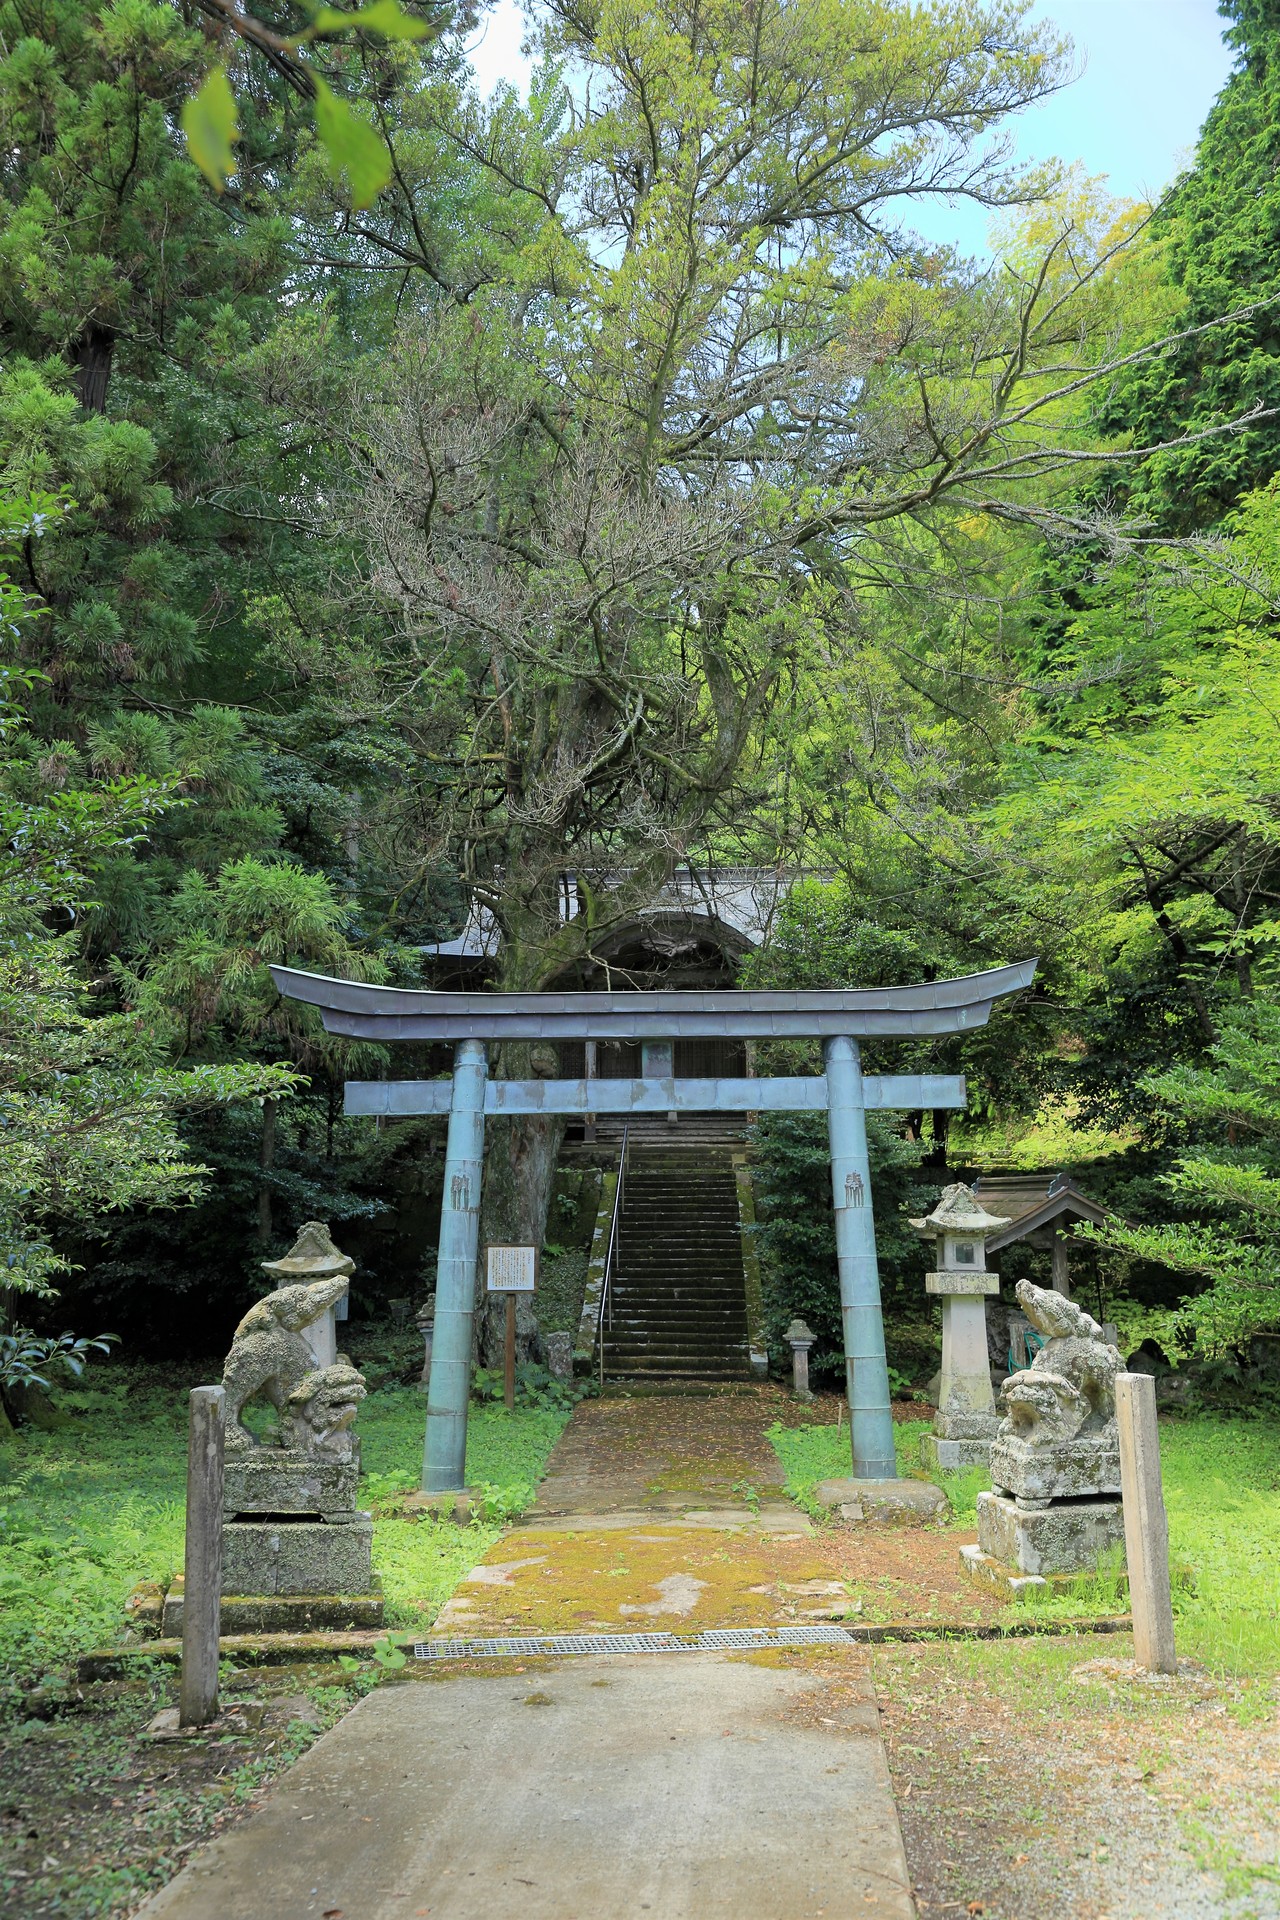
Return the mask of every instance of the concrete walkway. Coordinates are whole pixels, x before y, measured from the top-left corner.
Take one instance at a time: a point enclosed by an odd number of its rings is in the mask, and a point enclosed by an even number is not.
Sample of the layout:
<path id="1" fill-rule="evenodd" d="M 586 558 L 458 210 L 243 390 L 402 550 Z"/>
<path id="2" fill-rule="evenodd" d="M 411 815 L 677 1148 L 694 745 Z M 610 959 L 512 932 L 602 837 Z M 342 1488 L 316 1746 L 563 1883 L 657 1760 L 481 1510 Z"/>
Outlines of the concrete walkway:
<path id="1" fill-rule="evenodd" d="M 859 1655 L 852 1650 L 836 1663 L 779 1665 L 779 1655 L 632 1655 L 501 1666 L 381 1687 L 313 1747 L 247 1822 L 208 1847 L 140 1911 L 143 1920 L 473 1920 L 819 1920 L 911 1920 L 915 1913 L 871 1688 Z"/>
<path id="2" fill-rule="evenodd" d="M 367 1697 L 278 1783 L 259 1812 L 196 1857 L 141 1913 L 154 1920 L 623 1920 L 909 1920 L 915 1915 L 866 1658 L 852 1643 L 837 1651 L 687 1652 L 426 1662 Z M 584 1403 L 555 1451 L 535 1509 L 487 1553 L 439 1615 L 430 1638 L 803 1626 L 852 1617 L 861 1605 L 837 1565 L 840 1537 L 821 1538 L 783 1492 L 781 1470 L 764 1433 L 776 1410 L 763 1395 L 727 1395 Z"/>

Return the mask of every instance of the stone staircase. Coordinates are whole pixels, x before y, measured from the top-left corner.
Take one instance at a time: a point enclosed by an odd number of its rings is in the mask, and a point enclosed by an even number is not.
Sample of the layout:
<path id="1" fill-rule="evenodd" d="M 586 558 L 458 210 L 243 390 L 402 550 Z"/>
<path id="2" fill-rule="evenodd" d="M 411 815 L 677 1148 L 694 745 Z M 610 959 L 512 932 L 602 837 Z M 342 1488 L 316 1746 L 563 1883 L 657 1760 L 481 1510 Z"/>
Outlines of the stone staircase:
<path id="1" fill-rule="evenodd" d="M 632 1145 L 624 1188 L 612 1292 L 612 1326 L 605 1329 L 605 1379 L 737 1380 L 751 1378 L 745 1284 L 735 1171 L 727 1149 L 686 1142 L 677 1149 Z"/>

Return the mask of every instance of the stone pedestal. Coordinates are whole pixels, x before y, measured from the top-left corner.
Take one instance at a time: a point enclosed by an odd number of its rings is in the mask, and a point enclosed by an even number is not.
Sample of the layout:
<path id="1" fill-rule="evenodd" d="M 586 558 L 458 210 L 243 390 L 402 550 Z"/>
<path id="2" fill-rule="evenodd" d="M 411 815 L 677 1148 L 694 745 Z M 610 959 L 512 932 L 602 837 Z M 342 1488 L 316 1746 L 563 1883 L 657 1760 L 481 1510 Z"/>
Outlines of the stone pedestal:
<path id="1" fill-rule="evenodd" d="M 226 1593 L 241 1596 L 367 1593 L 372 1589 L 372 1518 L 358 1511 L 336 1521 L 305 1518 L 230 1522 L 223 1527 L 223 1580 Z"/>
<path id="2" fill-rule="evenodd" d="M 1021 1508 L 1044 1506 L 1053 1501 L 1120 1497 L 1121 1487 L 1118 1433 L 1113 1420 L 1099 1432 L 1058 1441 L 1050 1447 L 1037 1446 L 1003 1433 L 990 1448 L 990 1473 L 994 1489 L 1014 1497 Z"/>
<path id="3" fill-rule="evenodd" d="M 1108 1499 L 1064 1500 L 1039 1508 L 1025 1508 L 1007 1494 L 986 1491 L 978 1495 L 978 1543 L 980 1550 L 1006 1566 L 1025 1574 L 1054 1575 L 1093 1572 L 1103 1557 L 1124 1542 L 1123 1507 L 1119 1497 Z"/>
<path id="4" fill-rule="evenodd" d="M 864 1480 L 848 1478 L 821 1482 L 814 1488 L 814 1499 L 834 1515 L 847 1522 L 873 1521 L 893 1524 L 920 1525 L 942 1520 L 948 1512 L 948 1503 L 943 1490 L 930 1482 L 913 1479 Z"/>
<path id="5" fill-rule="evenodd" d="M 267 1515 L 307 1515 L 340 1522 L 356 1512 L 356 1493 L 359 1469 L 358 1456 L 345 1460 L 326 1461 L 296 1450 L 264 1448 L 227 1460 L 224 1477 L 224 1515 L 227 1523 Z"/>
<path id="6" fill-rule="evenodd" d="M 931 1433 L 924 1442 L 925 1463 L 944 1470 L 957 1470 L 973 1465 L 985 1465 L 999 1424 L 991 1382 L 984 1299 L 999 1292 L 999 1276 L 986 1271 L 966 1272 L 947 1269 L 926 1274 L 926 1292 L 942 1298 L 942 1362 L 938 1408 Z"/>
<path id="7" fill-rule="evenodd" d="M 356 1508 L 358 1458 L 328 1460 L 299 1450 L 262 1448 L 228 1462 L 225 1479 L 223 1543 L 224 1617 L 272 1616 L 299 1631 L 323 1603 L 323 1611 L 354 1612 L 365 1622 L 380 1623 L 383 1602 L 371 1564 L 372 1516 Z"/>
<path id="8" fill-rule="evenodd" d="M 363 1594 L 265 1595 L 224 1595 L 220 1610 L 220 1634 L 225 1635 L 252 1634 L 295 1634 L 328 1631 L 376 1630 L 384 1624 L 384 1600 L 375 1574 L 373 1590 Z M 181 1636 L 184 1608 L 184 1582 L 179 1576 L 163 1599 L 161 1630 L 166 1637 Z"/>

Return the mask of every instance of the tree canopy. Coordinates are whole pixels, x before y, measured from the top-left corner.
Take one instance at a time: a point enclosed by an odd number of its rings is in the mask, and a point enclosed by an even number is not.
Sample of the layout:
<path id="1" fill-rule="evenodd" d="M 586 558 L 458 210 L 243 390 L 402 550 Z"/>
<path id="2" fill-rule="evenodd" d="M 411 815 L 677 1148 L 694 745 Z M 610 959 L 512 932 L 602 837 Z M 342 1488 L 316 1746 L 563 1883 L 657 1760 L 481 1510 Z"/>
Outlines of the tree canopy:
<path id="1" fill-rule="evenodd" d="M 1265 5 L 1223 7 L 1236 62 L 1190 166 L 1156 208 L 1117 203 L 1085 173 L 1017 165 L 1009 116 L 1070 81 L 1071 48 L 1019 0 L 752 0 L 748 6 L 541 0 L 529 12 L 533 83 L 479 98 L 463 55 L 468 10 L 177 7 L 164 0 L 0 0 L 0 486 L 4 503 L 5 885 L 14 890 L 0 1026 L 24 1133 L 12 1135 L 6 1243 L 91 1310 L 174 1327 L 183 1295 L 224 1311 L 305 1210 L 358 1224 L 373 1300 L 413 1290 L 429 1264 L 440 1132 L 431 1121 L 368 1130 L 341 1115 L 342 1079 L 386 1069 L 274 993 L 270 959 L 393 983 L 441 978 L 433 949 L 483 920 L 496 942 L 484 979 L 511 988 L 615 980 L 619 943 L 677 874 L 740 865 L 799 878 L 750 976 L 792 984 L 951 972 L 1041 952 L 1037 993 L 986 1035 L 915 1052 L 970 1079 L 968 1116 L 906 1116 L 878 1148 L 899 1184 L 969 1168 L 995 1130 L 1110 1139 L 1096 1176 L 1138 1237 L 1114 1242 L 1112 1277 L 1211 1346 L 1274 1320 L 1272 1295 L 1237 1282 L 1264 1241 L 1253 1189 L 1211 1171 L 1242 1149 L 1209 1096 L 1270 1018 L 1280 906 L 1274 740 L 1277 576 L 1275 25 Z M 545 1120 L 492 1127 L 486 1232 L 547 1239 L 558 1128 Z M 985 268 L 917 235 L 916 210 L 941 198 L 991 210 L 997 258 Z M 778 1162 L 810 1180 L 803 1140 L 777 1137 Z M 528 1050 L 509 1049 L 499 1072 L 534 1071 Z"/>

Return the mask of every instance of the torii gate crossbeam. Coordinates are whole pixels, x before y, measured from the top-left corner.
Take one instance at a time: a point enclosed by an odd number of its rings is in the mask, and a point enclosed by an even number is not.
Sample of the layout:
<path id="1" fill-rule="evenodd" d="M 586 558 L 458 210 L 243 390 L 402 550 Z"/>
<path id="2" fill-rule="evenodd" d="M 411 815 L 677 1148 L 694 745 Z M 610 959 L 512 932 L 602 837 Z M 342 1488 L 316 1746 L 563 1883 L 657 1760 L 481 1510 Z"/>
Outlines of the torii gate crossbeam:
<path id="1" fill-rule="evenodd" d="M 889 988 L 799 990 L 521 994 L 397 989 L 347 982 L 275 966 L 271 970 L 281 994 L 319 1006 L 327 1031 L 377 1040 L 452 1040 L 456 1056 L 451 1081 L 348 1082 L 345 1110 L 362 1115 L 449 1114 L 422 1486 L 432 1492 L 463 1488 L 486 1114 L 786 1110 L 827 1112 L 854 1476 L 891 1479 L 896 1469 L 873 1220 L 865 1118 L 868 1108 L 957 1108 L 966 1104 L 963 1079 L 939 1074 L 862 1076 L 859 1037 L 924 1037 L 984 1026 L 996 1001 L 1031 985 L 1037 963 L 1033 960 L 952 980 Z M 641 1040 L 642 1076 L 629 1081 L 571 1080 L 489 1081 L 486 1044 L 503 1039 Z M 821 1038 L 823 1075 L 685 1081 L 672 1075 L 672 1040 L 686 1037 L 783 1038 Z"/>

